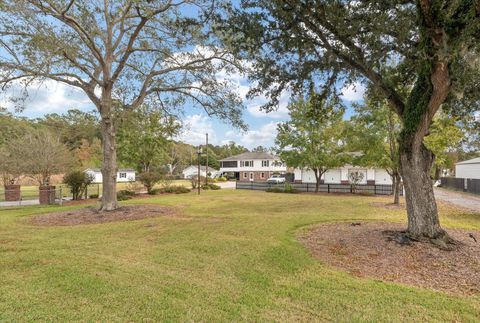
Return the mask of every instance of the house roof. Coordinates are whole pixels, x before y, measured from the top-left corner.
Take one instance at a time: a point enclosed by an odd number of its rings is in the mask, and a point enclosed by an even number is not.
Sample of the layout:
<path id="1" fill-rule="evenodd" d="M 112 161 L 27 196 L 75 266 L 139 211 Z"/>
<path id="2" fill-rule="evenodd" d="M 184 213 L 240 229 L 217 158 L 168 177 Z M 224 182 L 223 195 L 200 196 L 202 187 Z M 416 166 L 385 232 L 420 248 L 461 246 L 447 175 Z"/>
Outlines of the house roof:
<path id="1" fill-rule="evenodd" d="M 245 160 L 260 159 L 264 160 L 271 159 L 280 159 L 277 157 L 265 152 L 246 152 L 241 154 L 225 158 L 220 160 L 221 161 L 232 161 Z"/>
<path id="2" fill-rule="evenodd" d="M 85 169 L 85 171 L 91 171 L 99 173 L 101 172 L 101 169 L 99 168 L 87 168 L 89 169 Z M 137 172 L 133 169 L 118 169 L 118 172 Z"/>
<path id="3" fill-rule="evenodd" d="M 191 168 L 198 169 L 198 165 L 191 165 L 187 167 L 183 170 L 185 171 L 187 169 Z M 212 167 L 208 167 L 208 171 L 210 172 L 215 171 L 219 171 L 217 170 Z M 202 166 L 202 164 L 200 167 L 201 171 L 207 172 L 206 171 L 206 166 Z"/>
<path id="4" fill-rule="evenodd" d="M 456 165 L 469 164 L 480 164 L 480 157 L 476 158 L 460 162 L 456 163 Z"/>

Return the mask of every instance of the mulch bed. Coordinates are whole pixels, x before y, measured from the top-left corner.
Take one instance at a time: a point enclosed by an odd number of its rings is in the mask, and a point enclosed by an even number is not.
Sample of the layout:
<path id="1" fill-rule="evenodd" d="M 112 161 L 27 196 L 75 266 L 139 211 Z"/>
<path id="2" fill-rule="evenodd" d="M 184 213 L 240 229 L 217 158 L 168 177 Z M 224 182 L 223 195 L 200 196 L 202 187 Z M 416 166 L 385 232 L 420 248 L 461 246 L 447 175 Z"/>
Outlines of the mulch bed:
<path id="1" fill-rule="evenodd" d="M 318 226 L 311 230 L 302 232 L 298 239 L 319 259 L 329 265 L 346 271 L 355 276 L 372 278 L 386 281 L 395 282 L 451 293 L 468 295 L 480 293 L 480 232 L 455 229 L 446 230 L 450 236 L 460 242 L 450 251 L 441 250 L 432 244 L 423 242 L 417 242 L 407 245 L 401 244 L 396 241 L 399 232 L 404 229 L 403 225 L 379 222 L 363 222 L 361 223 L 341 223 Z M 478 241 L 477 243 L 468 235 L 472 234 Z"/>
<path id="2" fill-rule="evenodd" d="M 96 224 L 120 221 L 130 221 L 162 216 L 174 216 L 178 215 L 178 211 L 171 207 L 152 205 L 134 205 L 130 206 L 123 206 L 113 211 L 101 212 L 95 207 L 88 207 L 80 209 L 38 215 L 30 219 L 30 223 L 39 226 L 69 226 L 89 224 Z"/>

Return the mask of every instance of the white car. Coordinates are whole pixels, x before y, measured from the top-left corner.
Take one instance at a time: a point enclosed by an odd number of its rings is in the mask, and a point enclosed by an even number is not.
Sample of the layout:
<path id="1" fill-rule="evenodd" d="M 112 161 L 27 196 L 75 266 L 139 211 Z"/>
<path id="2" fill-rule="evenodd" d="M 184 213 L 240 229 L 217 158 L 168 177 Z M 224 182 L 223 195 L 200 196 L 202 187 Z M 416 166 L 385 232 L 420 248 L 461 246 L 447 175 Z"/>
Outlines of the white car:
<path id="1" fill-rule="evenodd" d="M 273 175 L 269 178 L 267 179 L 267 183 L 276 184 L 285 183 L 286 181 L 286 179 L 284 175 L 274 174 L 276 175 Z"/>

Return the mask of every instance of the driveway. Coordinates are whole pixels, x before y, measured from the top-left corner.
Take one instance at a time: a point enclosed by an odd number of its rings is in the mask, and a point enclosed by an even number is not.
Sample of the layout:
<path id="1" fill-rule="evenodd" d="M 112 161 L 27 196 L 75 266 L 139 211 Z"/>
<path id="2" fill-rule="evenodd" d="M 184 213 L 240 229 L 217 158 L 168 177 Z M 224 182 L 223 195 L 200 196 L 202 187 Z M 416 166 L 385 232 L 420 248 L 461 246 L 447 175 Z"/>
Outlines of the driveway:
<path id="1" fill-rule="evenodd" d="M 457 192 L 441 188 L 434 188 L 436 199 L 448 202 L 456 205 L 462 207 L 475 211 L 480 212 L 480 196 L 476 196 L 468 193 Z"/>
<path id="2" fill-rule="evenodd" d="M 236 187 L 236 182 L 234 181 L 228 181 L 226 182 L 216 182 L 215 184 L 220 186 L 223 189 L 235 189 Z"/>

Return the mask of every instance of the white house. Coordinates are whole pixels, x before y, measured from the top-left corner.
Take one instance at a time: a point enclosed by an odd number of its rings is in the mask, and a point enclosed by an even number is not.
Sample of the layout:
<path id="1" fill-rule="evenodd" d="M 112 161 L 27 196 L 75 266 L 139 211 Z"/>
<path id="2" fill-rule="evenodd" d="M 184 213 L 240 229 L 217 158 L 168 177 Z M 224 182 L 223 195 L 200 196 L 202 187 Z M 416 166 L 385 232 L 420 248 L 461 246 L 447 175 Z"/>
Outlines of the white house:
<path id="1" fill-rule="evenodd" d="M 480 157 L 464 161 L 457 163 L 455 169 L 456 169 L 455 176 L 455 177 L 459 178 L 480 179 Z"/>
<path id="2" fill-rule="evenodd" d="M 126 182 L 135 181 L 136 179 L 136 174 L 135 170 L 131 169 L 119 169 L 117 173 L 117 182 Z M 93 168 L 90 168 L 83 171 L 93 177 L 93 183 L 102 183 L 103 179 L 103 177 L 100 169 Z"/>
<path id="3" fill-rule="evenodd" d="M 184 178 L 187 179 L 198 176 L 198 166 L 192 165 L 184 169 L 182 172 Z M 208 169 L 208 173 L 210 173 L 210 177 L 214 178 L 218 174 L 218 170 L 210 167 Z M 207 170 L 206 166 L 200 166 L 200 176 L 205 177 L 207 176 Z"/>
<path id="4" fill-rule="evenodd" d="M 287 170 L 286 165 L 277 157 L 265 152 L 247 152 L 241 154 L 225 158 L 220 161 L 220 169 L 219 171 L 221 175 L 228 175 L 240 181 L 266 181 L 272 174 L 285 174 Z"/>
<path id="5" fill-rule="evenodd" d="M 379 185 L 381 184 L 392 185 L 392 179 L 385 169 L 360 167 L 356 166 L 345 165 L 345 166 L 335 169 L 331 169 L 325 172 L 321 178 L 322 183 L 329 184 L 349 184 L 349 174 L 353 172 L 359 172 L 363 174 L 363 180 L 358 184 L 368 184 L 372 185 L 374 184 Z M 296 168 L 294 171 L 294 180 L 298 183 L 316 183 L 316 179 L 314 173 L 311 169 L 302 169 Z"/>

